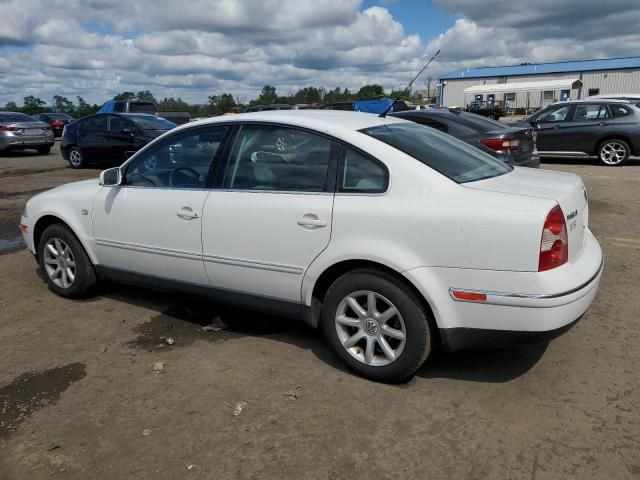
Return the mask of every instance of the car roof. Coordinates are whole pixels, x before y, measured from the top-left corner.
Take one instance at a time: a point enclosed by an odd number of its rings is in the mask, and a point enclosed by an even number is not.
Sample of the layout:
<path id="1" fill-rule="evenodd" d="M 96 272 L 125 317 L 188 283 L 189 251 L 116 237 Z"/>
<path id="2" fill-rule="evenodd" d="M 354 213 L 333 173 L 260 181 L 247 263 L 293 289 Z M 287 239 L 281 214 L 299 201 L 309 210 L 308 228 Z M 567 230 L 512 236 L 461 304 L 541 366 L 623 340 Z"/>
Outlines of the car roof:
<path id="1" fill-rule="evenodd" d="M 624 104 L 629 104 L 630 102 L 629 100 L 618 98 L 606 98 L 602 97 L 600 98 L 586 97 L 588 98 L 581 99 L 561 101 L 556 102 L 552 105 L 561 104 L 571 104 L 594 103 L 601 103 Z"/>
<path id="2" fill-rule="evenodd" d="M 332 110 L 308 109 L 301 110 L 277 110 L 243 113 L 230 116 L 220 116 L 189 123 L 189 127 L 196 125 L 203 125 L 224 122 L 263 122 L 287 124 L 292 126 L 307 127 L 322 131 L 327 131 L 339 128 L 350 130 L 359 130 L 376 126 L 405 122 L 405 120 L 388 116 L 384 118 L 372 113 Z"/>

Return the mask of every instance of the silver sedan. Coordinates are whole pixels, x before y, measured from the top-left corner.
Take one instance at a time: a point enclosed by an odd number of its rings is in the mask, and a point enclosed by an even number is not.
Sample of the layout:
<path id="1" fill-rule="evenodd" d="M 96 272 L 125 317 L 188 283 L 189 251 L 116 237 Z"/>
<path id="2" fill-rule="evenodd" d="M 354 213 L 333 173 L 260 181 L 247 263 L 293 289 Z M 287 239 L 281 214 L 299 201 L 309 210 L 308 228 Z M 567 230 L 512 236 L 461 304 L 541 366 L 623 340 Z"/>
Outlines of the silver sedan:
<path id="1" fill-rule="evenodd" d="M 54 143 L 54 136 L 50 126 L 43 122 L 36 120 L 32 117 L 22 113 L 14 112 L 0 112 L 0 151 L 34 149 L 41 154 L 48 154 Z"/>

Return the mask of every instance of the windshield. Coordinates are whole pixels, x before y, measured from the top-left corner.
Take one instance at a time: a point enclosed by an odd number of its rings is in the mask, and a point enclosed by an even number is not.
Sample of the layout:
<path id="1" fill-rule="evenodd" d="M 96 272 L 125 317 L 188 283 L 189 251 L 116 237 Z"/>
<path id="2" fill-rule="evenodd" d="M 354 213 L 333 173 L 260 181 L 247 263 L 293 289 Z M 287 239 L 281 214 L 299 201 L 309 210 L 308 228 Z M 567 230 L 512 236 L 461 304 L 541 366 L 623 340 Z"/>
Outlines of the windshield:
<path id="1" fill-rule="evenodd" d="M 47 113 L 42 115 L 45 116 L 50 119 L 55 120 L 74 120 L 74 118 L 69 115 L 62 113 Z"/>
<path id="2" fill-rule="evenodd" d="M 177 126 L 175 124 L 163 118 L 150 115 L 127 115 L 127 118 L 133 121 L 136 125 L 145 130 L 169 130 Z"/>
<path id="3" fill-rule="evenodd" d="M 0 113 L 0 123 L 21 122 L 33 122 L 37 120 L 25 114 L 14 112 L 10 112 L 8 113 Z"/>
<path id="4" fill-rule="evenodd" d="M 425 126 L 414 123 L 401 123 L 371 127 L 360 131 L 405 153 L 458 183 L 465 183 L 495 177 L 510 172 L 513 168 L 491 156 L 455 138 Z"/>

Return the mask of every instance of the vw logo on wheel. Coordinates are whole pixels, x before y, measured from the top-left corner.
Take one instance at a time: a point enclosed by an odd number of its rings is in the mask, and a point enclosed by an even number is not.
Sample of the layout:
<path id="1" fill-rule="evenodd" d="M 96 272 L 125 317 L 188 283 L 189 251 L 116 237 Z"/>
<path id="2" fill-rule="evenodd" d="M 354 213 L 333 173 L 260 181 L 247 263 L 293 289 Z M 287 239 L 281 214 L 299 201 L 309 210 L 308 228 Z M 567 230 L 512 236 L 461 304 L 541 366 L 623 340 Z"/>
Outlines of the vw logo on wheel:
<path id="1" fill-rule="evenodd" d="M 363 325 L 363 329 L 368 335 L 373 336 L 377 334 L 378 332 L 378 325 L 376 321 L 371 319 L 368 319 L 364 321 Z"/>

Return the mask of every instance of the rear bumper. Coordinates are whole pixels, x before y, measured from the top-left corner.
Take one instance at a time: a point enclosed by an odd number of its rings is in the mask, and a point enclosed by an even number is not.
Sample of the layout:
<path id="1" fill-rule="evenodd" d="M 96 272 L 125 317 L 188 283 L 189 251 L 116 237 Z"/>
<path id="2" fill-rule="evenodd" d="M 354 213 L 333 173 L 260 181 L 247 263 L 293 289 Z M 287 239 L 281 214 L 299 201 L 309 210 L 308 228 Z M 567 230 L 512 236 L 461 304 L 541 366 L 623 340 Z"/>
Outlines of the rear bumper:
<path id="1" fill-rule="evenodd" d="M 421 267 L 404 273 L 420 289 L 431 306 L 437 323 L 444 348 L 450 351 L 473 348 L 490 348 L 546 342 L 567 330 L 586 312 L 595 297 L 603 269 L 602 251 L 595 237 L 587 229 L 582 250 L 571 262 L 555 269 L 544 272 L 515 272 Z M 451 290 L 486 295 L 486 300 L 469 301 L 454 299 Z"/>
<path id="2" fill-rule="evenodd" d="M 46 136 L 31 137 L 23 136 L 6 136 L 0 137 L 0 150 L 18 150 L 42 147 L 50 146 L 54 146 L 54 134 Z"/>

